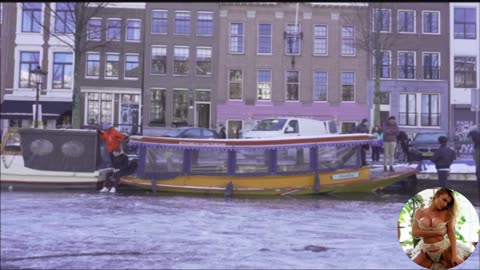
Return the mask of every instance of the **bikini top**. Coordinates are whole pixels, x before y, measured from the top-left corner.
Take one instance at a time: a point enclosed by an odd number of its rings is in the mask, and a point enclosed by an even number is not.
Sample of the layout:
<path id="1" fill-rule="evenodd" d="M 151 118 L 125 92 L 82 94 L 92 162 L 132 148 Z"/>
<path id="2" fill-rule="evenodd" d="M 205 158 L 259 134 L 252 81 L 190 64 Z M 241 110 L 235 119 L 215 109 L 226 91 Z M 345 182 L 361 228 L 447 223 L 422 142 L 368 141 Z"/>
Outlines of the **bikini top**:
<path id="1" fill-rule="evenodd" d="M 441 230 L 447 226 L 445 225 L 449 222 L 444 222 L 437 224 L 439 225 L 433 226 L 427 226 L 425 225 L 417 219 L 415 219 L 417 222 L 420 229 L 425 230 Z"/>

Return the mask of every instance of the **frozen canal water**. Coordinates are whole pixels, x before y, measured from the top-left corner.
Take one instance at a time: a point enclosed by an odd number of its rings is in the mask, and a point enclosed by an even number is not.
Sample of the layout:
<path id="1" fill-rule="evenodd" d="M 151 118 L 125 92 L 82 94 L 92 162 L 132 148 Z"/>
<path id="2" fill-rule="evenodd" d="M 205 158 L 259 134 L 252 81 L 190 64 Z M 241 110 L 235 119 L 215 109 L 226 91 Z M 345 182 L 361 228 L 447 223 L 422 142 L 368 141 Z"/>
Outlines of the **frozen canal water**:
<path id="1" fill-rule="evenodd" d="M 397 238 L 397 220 L 400 211 L 408 197 L 396 195 L 378 195 L 359 198 L 335 198 L 324 196 L 301 198 L 238 198 L 228 201 L 220 197 L 196 197 L 153 195 L 135 193 L 129 194 L 104 195 L 92 192 L 39 192 L 1 191 L 1 269 L 193 269 L 423 269 L 410 261 L 401 248 Z M 479 247 L 472 256 L 456 269 L 480 269 Z M 477 213 L 480 205 L 475 205 Z"/>

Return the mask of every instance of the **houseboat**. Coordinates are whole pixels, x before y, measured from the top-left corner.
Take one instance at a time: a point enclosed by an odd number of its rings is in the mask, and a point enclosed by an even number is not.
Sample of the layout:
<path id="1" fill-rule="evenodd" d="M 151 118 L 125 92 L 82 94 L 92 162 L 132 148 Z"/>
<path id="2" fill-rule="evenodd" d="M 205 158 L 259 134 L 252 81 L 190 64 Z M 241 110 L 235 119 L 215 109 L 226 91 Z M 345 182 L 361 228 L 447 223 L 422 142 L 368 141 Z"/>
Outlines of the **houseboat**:
<path id="1" fill-rule="evenodd" d="M 417 170 L 410 168 L 402 168 L 393 173 L 372 174 L 370 167 L 360 167 L 360 147 L 376 143 L 376 138 L 366 134 L 327 134 L 319 136 L 254 139 L 218 139 L 204 140 L 130 136 L 130 142 L 139 148 L 137 174 L 121 178 L 123 184 L 155 191 L 166 192 L 212 194 L 278 195 L 293 195 L 335 192 L 368 192 L 385 187 L 416 174 Z"/>

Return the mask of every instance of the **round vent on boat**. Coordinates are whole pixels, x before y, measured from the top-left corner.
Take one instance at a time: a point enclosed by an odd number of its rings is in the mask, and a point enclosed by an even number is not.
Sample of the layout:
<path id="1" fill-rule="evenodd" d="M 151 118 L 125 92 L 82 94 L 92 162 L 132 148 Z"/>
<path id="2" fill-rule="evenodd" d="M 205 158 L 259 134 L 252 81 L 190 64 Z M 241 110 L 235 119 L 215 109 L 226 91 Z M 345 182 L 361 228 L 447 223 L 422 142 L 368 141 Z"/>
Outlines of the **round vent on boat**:
<path id="1" fill-rule="evenodd" d="M 68 141 L 62 145 L 61 150 L 64 155 L 72 158 L 76 158 L 82 156 L 85 151 L 84 144 L 83 144 L 78 141 Z"/>
<path id="2" fill-rule="evenodd" d="M 43 139 L 37 139 L 33 141 L 30 146 L 30 150 L 33 154 L 37 155 L 42 156 L 50 154 L 53 150 L 53 145 L 49 140 Z"/>

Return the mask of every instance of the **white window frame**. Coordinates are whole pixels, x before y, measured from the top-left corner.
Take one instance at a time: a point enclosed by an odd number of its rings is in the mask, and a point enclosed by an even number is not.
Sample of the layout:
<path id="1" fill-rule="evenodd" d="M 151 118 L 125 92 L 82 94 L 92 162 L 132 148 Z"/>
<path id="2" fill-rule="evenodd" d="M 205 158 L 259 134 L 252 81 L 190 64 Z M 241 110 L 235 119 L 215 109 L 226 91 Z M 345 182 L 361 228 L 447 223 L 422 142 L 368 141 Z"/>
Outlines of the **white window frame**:
<path id="1" fill-rule="evenodd" d="M 101 58 L 102 56 L 100 52 L 92 51 L 87 51 L 85 55 L 85 78 L 88 79 L 99 79 L 101 71 Z M 91 54 L 97 54 L 99 57 L 99 62 L 98 60 L 99 66 L 99 75 L 97 76 L 88 75 L 88 55 L 90 55 Z"/>
<path id="2" fill-rule="evenodd" d="M 215 31 L 215 17 L 213 12 L 211 11 L 197 11 L 196 22 L 196 26 L 195 33 L 196 31 L 196 36 L 213 36 Z M 201 14 L 207 14 L 211 15 L 212 19 L 212 33 L 210 34 L 199 34 L 198 31 L 198 25 L 199 15 Z"/>
<path id="3" fill-rule="evenodd" d="M 383 8 L 376 8 L 372 11 L 374 12 L 374 16 L 372 16 L 373 23 L 372 26 L 372 31 L 374 32 L 376 31 L 375 26 L 375 12 L 379 11 L 378 10 L 382 11 L 383 10 L 387 10 L 389 14 L 389 24 L 388 31 L 379 31 L 379 33 L 391 33 L 392 31 L 392 11 L 391 9 Z"/>
<path id="4" fill-rule="evenodd" d="M 150 34 L 155 35 L 166 35 L 168 34 L 169 20 L 169 12 L 168 10 L 158 9 L 153 9 L 150 14 L 151 16 L 150 20 Z M 166 12 L 167 16 L 166 21 L 167 19 L 167 28 L 166 32 L 153 32 L 153 26 L 152 28 L 153 22 L 153 16 L 152 14 L 155 12 Z"/>
<path id="5" fill-rule="evenodd" d="M 341 31 L 340 35 L 341 41 L 341 49 L 340 47 L 341 56 L 354 57 L 356 56 L 356 36 L 355 34 L 356 30 L 355 26 L 349 25 L 347 26 L 341 26 L 340 31 Z M 353 53 L 351 54 L 344 54 L 343 51 L 343 39 L 342 34 L 341 34 L 344 27 L 352 27 L 353 29 Z M 350 40 L 350 37 L 349 38 Z"/>
<path id="6" fill-rule="evenodd" d="M 104 78 L 106 80 L 118 80 L 119 78 L 120 72 L 120 66 L 121 60 L 120 53 L 116 52 L 106 52 L 105 55 Z M 109 55 L 117 55 L 118 57 L 118 73 L 119 75 L 117 77 L 111 76 L 107 76 L 107 65 L 108 59 L 107 59 Z"/>
<path id="7" fill-rule="evenodd" d="M 356 101 L 356 96 L 357 92 L 356 85 L 356 77 L 357 75 L 355 71 L 351 71 L 346 70 L 348 71 L 341 71 L 340 74 L 340 89 L 341 99 L 341 103 L 355 103 Z M 353 73 L 353 101 L 344 101 L 342 95 L 343 91 L 342 87 L 343 85 L 342 78 L 342 74 L 344 73 Z"/>
<path id="8" fill-rule="evenodd" d="M 329 75 L 328 71 L 322 70 L 314 70 L 313 75 L 313 85 L 312 98 L 313 102 L 323 103 L 327 103 L 328 101 L 328 90 L 329 78 L 328 74 Z M 319 72 L 326 73 L 326 84 L 325 82 L 326 87 L 326 91 L 325 100 L 316 100 L 314 96 L 315 94 L 315 73 L 316 73 Z"/>
<path id="9" fill-rule="evenodd" d="M 244 70 L 241 68 L 230 68 L 228 69 L 227 78 L 227 82 L 228 96 L 228 100 L 235 100 L 233 101 L 243 100 L 244 79 Z M 230 88 L 231 81 L 230 80 L 230 72 L 233 70 L 240 70 L 241 72 L 241 85 L 240 98 L 238 98 L 232 99 L 230 93 L 231 93 Z"/>
<path id="10" fill-rule="evenodd" d="M 136 81 L 134 80 L 139 80 L 141 76 L 141 71 L 142 65 L 141 61 L 140 54 L 136 53 L 125 53 L 124 56 L 124 80 L 131 80 Z M 127 77 L 126 74 L 127 70 L 126 66 L 127 62 L 127 57 L 130 56 L 137 56 L 138 62 L 139 72 L 138 77 Z"/>
<path id="11" fill-rule="evenodd" d="M 140 43 L 142 39 L 142 20 L 138 19 L 126 19 L 125 22 L 125 42 L 129 42 Z M 135 22 L 139 22 L 139 38 L 137 39 L 128 39 L 128 28 L 129 30 L 128 23 L 131 21 Z"/>
<path id="12" fill-rule="evenodd" d="M 258 23 L 257 26 L 257 46 L 256 50 L 257 55 L 272 55 L 273 53 L 273 34 L 274 28 L 273 30 L 274 25 L 272 23 L 268 23 Z M 270 43 L 269 53 L 265 53 L 259 52 L 260 46 L 260 25 L 264 25 L 262 24 L 267 24 L 271 26 Z M 266 37 L 266 36 L 267 35 L 263 36 Z"/>
<path id="13" fill-rule="evenodd" d="M 441 63 L 441 52 L 439 51 L 422 51 L 422 79 L 425 80 L 432 81 L 441 80 L 441 72 L 442 68 Z M 425 79 L 424 70 L 425 65 L 424 60 L 424 55 L 426 54 L 438 54 L 438 58 L 439 78 L 437 79 Z"/>
<path id="14" fill-rule="evenodd" d="M 183 77 L 190 76 L 190 73 L 192 69 L 191 60 L 191 53 L 190 46 L 176 45 L 174 46 L 173 47 L 172 67 L 172 75 L 175 76 Z M 181 74 L 175 73 L 175 57 L 176 57 L 175 53 L 175 49 L 178 49 L 186 48 L 188 50 L 188 54 L 187 59 L 189 64 L 188 67 L 188 72 L 185 74 Z"/>
<path id="15" fill-rule="evenodd" d="M 229 33 L 228 46 L 229 54 L 244 54 L 245 52 L 245 23 L 243 22 L 231 22 L 229 23 L 229 27 L 228 29 Z M 232 35 L 231 28 L 231 26 L 234 24 L 241 24 L 243 30 L 241 35 L 234 35 L 236 36 L 243 37 L 242 40 L 242 50 L 240 51 L 232 51 L 231 42 Z"/>
<path id="16" fill-rule="evenodd" d="M 285 73 L 285 102 L 299 102 L 300 100 L 301 81 L 301 74 L 300 70 L 286 70 Z M 298 85 L 297 99 L 288 99 L 288 72 L 297 72 L 298 76 L 298 81 L 297 85 Z"/>
<path id="17" fill-rule="evenodd" d="M 87 23 L 87 37 L 86 37 L 88 41 L 98 41 L 102 40 L 102 31 L 103 19 L 99 17 L 93 17 L 89 19 Z M 91 39 L 90 36 L 89 24 L 91 20 L 100 20 L 100 38 L 96 39 Z"/>
<path id="18" fill-rule="evenodd" d="M 196 77 L 211 77 L 213 74 L 213 47 L 205 46 L 198 46 L 196 47 L 195 48 L 195 61 L 194 63 L 195 69 L 194 73 Z M 204 75 L 197 74 L 197 65 L 198 53 L 198 49 L 210 49 L 210 66 L 211 64 L 210 70 L 210 74 Z"/>
<path id="19" fill-rule="evenodd" d="M 106 40 L 109 41 L 121 41 L 121 37 L 122 33 L 121 29 L 122 27 L 122 19 L 120 18 L 107 18 L 106 31 Z M 109 27 L 109 21 L 120 21 L 120 28 L 119 26 L 120 33 L 118 37 L 118 38 L 113 39 L 109 39 L 109 36 L 108 38 L 110 28 Z"/>
<path id="20" fill-rule="evenodd" d="M 381 77 L 380 76 L 380 80 L 391 80 L 392 78 L 392 74 L 393 66 L 392 68 L 393 61 L 392 54 L 391 50 L 381 50 L 382 54 L 383 53 L 387 52 L 389 55 L 389 61 L 390 59 L 389 66 L 389 76 L 385 78 Z M 375 54 L 373 54 L 372 57 L 372 63 L 375 65 L 376 65 L 375 58 Z M 375 67 L 374 68 L 372 72 L 372 78 L 375 78 L 376 74 L 375 73 Z M 383 56 L 382 58 L 382 66 L 383 64 Z"/>
<path id="21" fill-rule="evenodd" d="M 149 67 L 150 75 L 153 76 L 163 76 L 167 75 L 168 71 L 168 46 L 166 45 L 151 45 L 150 50 Z M 164 48 L 165 50 L 166 61 L 165 66 L 165 73 L 153 73 L 152 71 L 152 67 L 153 55 L 152 50 L 155 48 Z"/>
<path id="22" fill-rule="evenodd" d="M 173 34 L 176 35 L 187 36 L 191 35 L 192 31 L 192 12 L 188 10 L 175 10 L 174 14 L 173 23 Z M 189 15 L 189 32 L 187 33 L 177 33 L 177 14 L 181 14 L 179 13 L 188 13 Z"/>
<path id="23" fill-rule="evenodd" d="M 302 25 L 299 23 L 297 23 L 297 27 L 296 29 L 298 32 L 298 53 L 292 52 L 294 53 L 289 53 L 288 50 L 288 42 L 287 44 L 288 37 L 284 41 L 285 51 L 285 55 L 289 56 L 293 56 L 293 55 L 297 56 L 301 55 L 302 51 L 302 40 L 301 36 L 302 30 Z M 285 26 L 285 33 L 288 35 L 287 30 L 290 25 L 291 25 L 295 26 L 295 22 L 291 23 L 287 23 Z"/>
<path id="24" fill-rule="evenodd" d="M 397 11 L 397 32 L 400 34 L 416 34 L 416 26 L 417 28 L 416 19 L 416 10 L 400 9 L 398 10 Z M 410 32 L 400 31 L 400 12 L 413 12 L 413 32 Z"/>
<path id="25" fill-rule="evenodd" d="M 312 46 L 313 50 L 313 55 L 316 56 L 328 56 L 328 48 L 329 50 L 328 43 L 328 25 L 324 24 L 315 24 L 313 27 L 313 42 Z M 316 38 L 315 33 L 315 27 L 317 27 L 318 26 L 324 26 L 326 30 L 326 34 L 325 38 L 326 42 L 326 52 L 324 53 L 316 53 L 315 50 L 315 42 Z M 318 38 L 323 39 L 323 37 L 320 37 Z"/>
<path id="26" fill-rule="evenodd" d="M 397 53 L 397 79 L 400 80 L 417 80 L 417 66 L 416 51 L 398 50 Z M 400 78 L 400 53 L 413 53 L 414 58 L 414 78 Z"/>
<path id="27" fill-rule="evenodd" d="M 422 27 L 421 25 L 422 30 L 422 34 L 429 35 L 440 35 L 441 33 L 441 12 L 437 10 L 422 10 Z M 437 13 L 438 15 L 438 21 L 437 25 L 438 29 L 438 33 L 426 32 L 424 30 L 425 16 L 424 18 L 425 13 Z"/>
<path id="28" fill-rule="evenodd" d="M 262 68 L 258 68 L 256 71 L 256 78 L 257 76 L 256 85 L 257 90 L 256 97 L 257 101 L 261 101 L 259 102 L 266 101 L 271 101 L 272 99 L 272 91 L 273 77 L 273 73 L 272 69 Z M 269 71 L 270 73 L 270 81 L 268 82 L 270 86 L 270 92 L 269 94 L 270 98 L 266 99 L 258 99 L 259 95 L 258 91 L 259 87 L 258 88 L 259 83 L 267 83 L 265 82 L 261 82 L 259 81 L 259 77 L 258 75 L 259 71 Z"/>

